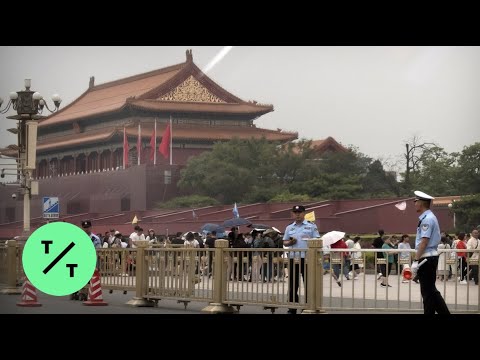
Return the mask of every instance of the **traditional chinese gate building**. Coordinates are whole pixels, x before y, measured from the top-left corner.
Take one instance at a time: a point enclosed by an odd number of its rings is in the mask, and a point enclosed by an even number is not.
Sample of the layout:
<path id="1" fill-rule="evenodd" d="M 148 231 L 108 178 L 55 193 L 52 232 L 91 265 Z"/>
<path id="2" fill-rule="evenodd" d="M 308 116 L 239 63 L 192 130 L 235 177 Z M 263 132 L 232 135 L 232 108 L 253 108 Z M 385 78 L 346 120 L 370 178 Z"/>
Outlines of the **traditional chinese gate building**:
<path id="1" fill-rule="evenodd" d="M 253 123 L 257 118 L 274 110 L 273 105 L 242 100 L 215 83 L 194 64 L 191 50 L 186 50 L 186 62 L 164 68 L 98 85 L 90 78 L 88 89 L 69 105 L 40 122 L 38 129 L 36 177 L 39 181 L 40 195 L 32 199 L 32 217 L 41 216 L 41 196 L 58 196 L 60 200 L 60 210 L 63 215 L 93 212 L 98 213 L 149 209 L 158 201 L 166 200 L 178 194 L 178 190 L 175 185 L 179 177 L 179 170 L 186 165 L 188 159 L 212 148 L 215 141 L 227 141 L 235 137 L 245 139 L 265 137 L 269 141 L 283 143 L 298 139 L 298 133 L 259 128 Z M 170 119 L 172 119 L 172 164 L 157 152 L 156 166 L 150 156 L 150 142 L 156 120 L 157 126 L 157 149 Z M 124 128 L 129 145 L 127 169 L 123 169 L 123 148 Z M 22 207 L 18 203 L 15 210 L 10 210 L 15 220 L 21 219 Z M 140 156 L 137 151 L 137 142 L 140 136 Z"/>

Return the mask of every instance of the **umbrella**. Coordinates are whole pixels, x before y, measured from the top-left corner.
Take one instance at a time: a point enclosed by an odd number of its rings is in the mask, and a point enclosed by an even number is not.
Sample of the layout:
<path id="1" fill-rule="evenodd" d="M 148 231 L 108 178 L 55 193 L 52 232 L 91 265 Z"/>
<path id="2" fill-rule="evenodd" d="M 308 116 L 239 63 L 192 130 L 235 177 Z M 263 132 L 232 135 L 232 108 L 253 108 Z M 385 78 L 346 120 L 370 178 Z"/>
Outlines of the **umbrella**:
<path id="1" fill-rule="evenodd" d="M 335 231 L 330 231 L 323 235 L 321 238 L 323 241 L 323 247 L 327 247 L 335 243 L 341 239 L 345 236 L 345 232 Z"/>
<path id="2" fill-rule="evenodd" d="M 208 233 L 214 231 L 218 233 L 219 232 L 224 232 L 224 230 L 223 226 L 217 224 L 211 223 L 206 223 L 201 227 L 201 231 L 203 232 L 207 232 Z"/>
<path id="3" fill-rule="evenodd" d="M 239 226 L 245 225 L 249 225 L 252 223 L 248 220 L 243 218 L 231 218 L 233 219 L 226 220 L 223 222 L 223 226 L 226 228 L 236 227 Z"/>
<path id="4" fill-rule="evenodd" d="M 270 227 L 270 228 L 263 232 L 263 234 L 264 236 L 273 232 L 275 233 L 275 232 L 280 235 L 281 234 L 283 233 L 278 229 L 274 227 Z"/>
<path id="5" fill-rule="evenodd" d="M 263 229 L 265 230 L 269 228 L 271 228 L 271 226 L 270 225 L 260 224 L 253 224 L 253 223 L 249 225 L 246 226 L 249 227 L 259 229 Z"/>

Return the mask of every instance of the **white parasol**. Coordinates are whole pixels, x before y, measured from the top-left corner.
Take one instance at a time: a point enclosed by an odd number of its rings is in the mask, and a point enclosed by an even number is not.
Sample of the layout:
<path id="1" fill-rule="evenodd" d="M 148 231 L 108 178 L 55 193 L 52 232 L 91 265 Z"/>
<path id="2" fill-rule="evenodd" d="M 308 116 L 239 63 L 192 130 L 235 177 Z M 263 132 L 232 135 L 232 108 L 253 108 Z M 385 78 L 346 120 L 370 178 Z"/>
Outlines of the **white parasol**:
<path id="1" fill-rule="evenodd" d="M 330 245 L 334 244 L 345 236 L 345 232 L 335 231 L 330 231 L 323 235 L 321 238 L 323 241 L 323 247 L 330 247 Z"/>

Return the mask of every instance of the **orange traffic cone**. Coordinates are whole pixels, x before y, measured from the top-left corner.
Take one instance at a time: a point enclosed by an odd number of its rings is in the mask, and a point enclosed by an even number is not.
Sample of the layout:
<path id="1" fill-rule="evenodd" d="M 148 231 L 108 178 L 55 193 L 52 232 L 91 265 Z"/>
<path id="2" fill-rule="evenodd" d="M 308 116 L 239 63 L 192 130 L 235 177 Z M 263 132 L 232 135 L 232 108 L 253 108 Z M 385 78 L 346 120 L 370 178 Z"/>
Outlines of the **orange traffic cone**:
<path id="1" fill-rule="evenodd" d="M 87 301 L 84 301 L 83 304 L 89 306 L 105 306 L 109 304 L 103 301 L 101 285 L 100 278 L 100 274 L 98 270 L 99 269 L 95 269 L 92 279 L 91 279 L 89 288 L 88 293 L 88 297 Z"/>
<path id="2" fill-rule="evenodd" d="M 38 307 L 43 305 L 38 302 L 37 301 L 36 288 L 31 284 L 29 280 L 25 277 L 24 282 L 22 289 L 22 292 L 21 301 L 16 304 L 17 306 L 30 307 Z"/>

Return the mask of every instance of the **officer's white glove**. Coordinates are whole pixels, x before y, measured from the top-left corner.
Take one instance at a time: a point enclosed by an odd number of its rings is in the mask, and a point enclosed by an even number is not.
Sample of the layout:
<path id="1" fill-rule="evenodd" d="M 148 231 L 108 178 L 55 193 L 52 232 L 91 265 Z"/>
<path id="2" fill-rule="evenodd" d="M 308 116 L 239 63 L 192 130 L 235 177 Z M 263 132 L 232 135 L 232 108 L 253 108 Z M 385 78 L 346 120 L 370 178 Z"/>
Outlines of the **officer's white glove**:
<path id="1" fill-rule="evenodd" d="M 414 279 L 417 275 L 417 271 L 418 272 L 419 265 L 418 261 L 414 261 L 411 266 L 410 269 L 413 277 Z"/>

